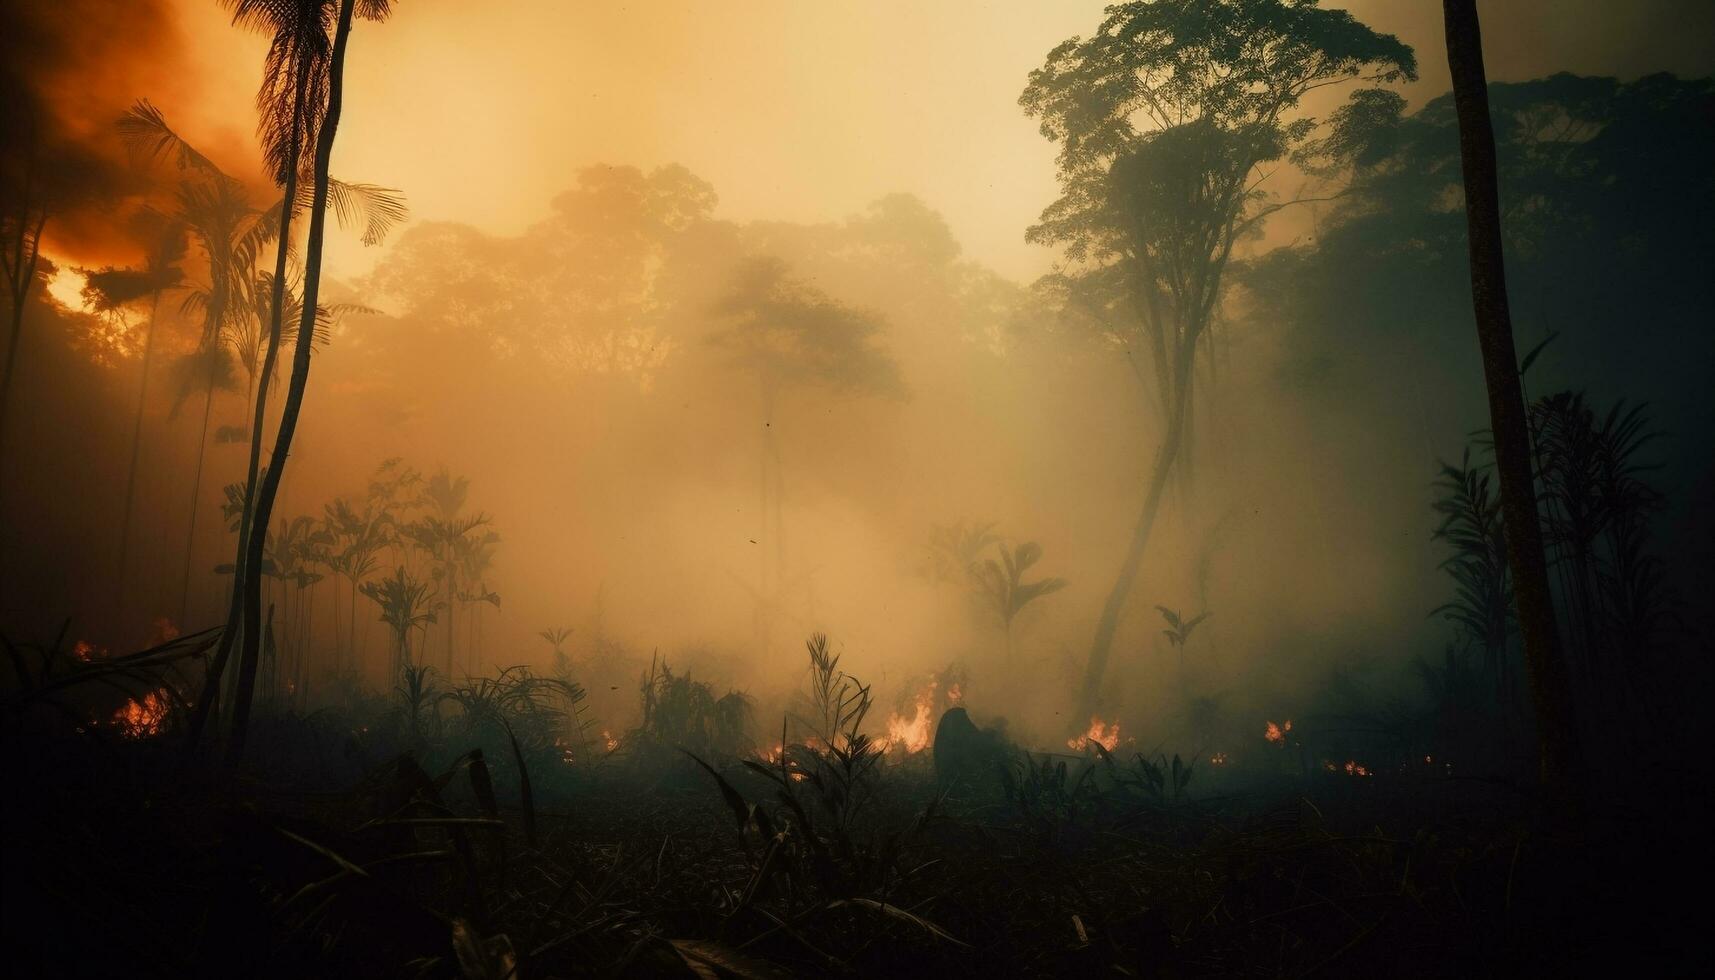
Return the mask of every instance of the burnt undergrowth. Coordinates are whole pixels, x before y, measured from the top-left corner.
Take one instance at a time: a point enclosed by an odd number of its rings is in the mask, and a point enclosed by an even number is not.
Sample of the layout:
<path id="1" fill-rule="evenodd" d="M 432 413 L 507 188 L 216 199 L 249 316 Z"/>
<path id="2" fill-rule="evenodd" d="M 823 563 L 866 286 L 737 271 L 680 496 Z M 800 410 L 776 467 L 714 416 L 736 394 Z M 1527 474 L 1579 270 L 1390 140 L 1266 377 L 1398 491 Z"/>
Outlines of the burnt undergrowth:
<path id="1" fill-rule="evenodd" d="M 413 976 L 428 977 L 932 975 L 1312 976 L 1589 975 L 1642 965 L 1673 974 L 1696 966 L 1697 868 L 1707 848 L 1700 783 L 1645 784 L 1623 774 L 1590 789 L 1580 810 L 1544 804 L 1524 782 L 1405 773 L 1200 771 L 1189 762 L 1101 748 L 1051 755 L 1015 751 L 990 769 L 938 779 L 929 751 L 906 755 L 862 734 L 869 692 L 823 653 L 805 719 L 789 719 L 774 750 L 742 748 L 718 711 L 692 746 L 661 739 L 662 717 L 617 739 L 587 731 L 576 686 L 515 671 L 441 690 L 422 675 L 387 699 L 258 721 L 244 768 L 229 773 L 189 755 L 169 712 L 149 725 L 53 725 L 12 704 L 6 739 L 12 773 L 5 812 L 7 945 L 36 969 L 138 976 Z M 663 670 L 644 685 L 660 712 Z"/>

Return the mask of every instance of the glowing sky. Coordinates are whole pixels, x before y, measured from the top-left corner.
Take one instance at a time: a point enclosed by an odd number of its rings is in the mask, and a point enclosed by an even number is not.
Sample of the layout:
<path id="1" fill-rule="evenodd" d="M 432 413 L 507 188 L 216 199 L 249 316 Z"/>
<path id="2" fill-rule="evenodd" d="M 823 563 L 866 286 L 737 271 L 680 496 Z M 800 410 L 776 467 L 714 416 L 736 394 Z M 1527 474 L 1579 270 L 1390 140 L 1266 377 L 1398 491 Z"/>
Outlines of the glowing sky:
<path id="1" fill-rule="evenodd" d="M 684 164 L 718 188 L 724 218 L 808 221 L 837 219 L 892 191 L 912 191 L 944 213 L 968 255 L 1013 276 L 1028 277 L 1044 269 L 1048 257 L 1022 241 L 1023 230 L 1054 195 L 1053 150 L 1015 104 L 1027 74 L 1057 42 L 1099 23 L 1103 0 L 871 0 L 860 2 L 793 0 L 656 0 L 628 3 L 593 0 L 397 0 L 392 21 L 357 27 L 350 47 L 348 104 L 336 152 L 336 174 L 405 189 L 417 218 L 459 220 L 496 232 L 514 232 L 540 215 L 578 167 L 594 162 Z M 1491 77 L 1514 81 L 1561 70 L 1628 77 L 1657 69 L 1704 75 L 1714 69 L 1715 4 L 1699 0 L 1609 3 L 1604 0 L 1512 0 L 1482 4 Z M 246 147 L 263 40 L 233 29 L 215 0 L 174 0 L 186 59 L 169 93 L 150 93 L 189 136 L 214 146 Z M 1447 88 L 1437 0 L 1363 0 L 1349 5 L 1361 19 L 1416 46 L 1424 79 L 1407 93 L 1417 102 Z M 347 275 L 367 269 L 374 257 L 343 238 L 330 254 L 330 271 Z"/>

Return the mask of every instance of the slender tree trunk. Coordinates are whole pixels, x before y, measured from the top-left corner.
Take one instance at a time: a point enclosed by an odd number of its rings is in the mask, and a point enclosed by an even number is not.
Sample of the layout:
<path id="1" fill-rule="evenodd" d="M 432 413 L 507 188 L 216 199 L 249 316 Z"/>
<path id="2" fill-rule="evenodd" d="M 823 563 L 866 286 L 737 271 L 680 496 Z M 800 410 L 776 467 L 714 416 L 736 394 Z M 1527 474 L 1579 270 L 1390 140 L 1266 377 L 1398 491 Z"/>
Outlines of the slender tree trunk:
<path id="1" fill-rule="evenodd" d="M 244 613 L 243 599 L 248 545 L 254 514 L 253 509 L 267 405 L 266 391 L 275 370 L 283 324 L 285 287 L 292 219 L 298 185 L 300 149 L 303 138 L 304 94 L 308 85 L 308 66 L 301 63 L 296 68 L 296 95 L 293 124 L 288 153 L 289 164 L 284 176 L 274 273 L 270 291 L 269 334 L 260 381 L 253 398 L 247 397 L 247 413 L 252 425 L 249 443 L 243 506 L 239 528 L 233 587 L 230 595 L 226 623 L 204 690 L 204 705 L 213 700 L 233 648 L 239 639 L 239 619 Z M 199 706 L 192 719 L 191 740 L 194 747 L 202 730 L 207 707 Z"/>
<path id="2" fill-rule="evenodd" d="M 355 570 L 350 579 L 350 588 L 348 605 L 347 640 L 347 649 L 349 661 L 354 672 L 359 670 L 359 657 L 356 622 L 356 600 L 358 596 L 358 580 Z"/>
<path id="3" fill-rule="evenodd" d="M 1087 719 L 1097 712 L 1108 660 L 1120 617 L 1128 600 L 1146 548 L 1183 439 L 1191 387 L 1185 380 L 1188 366 L 1194 357 L 1195 343 L 1182 344 L 1178 385 L 1168 425 L 1155 458 L 1150 482 L 1116 580 L 1104 604 L 1090 652 L 1076 718 Z"/>
<path id="4" fill-rule="evenodd" d="M 115 615 L 123 621 L 129 539 L 134 509 L 135 487 L 139 458 L 149 376 L 158 307 L 162 291 L 158 286 L 153 294 L 145 338 L 145 345 L 134 426 L 121 530 L 115 593 Z"/>
<path id="5" fill-rule="evenodd" d="M 290 379 L 269 466 L 261 481 L 252 522 L 253 527 L 268 527 L 300 413 L 311 365 L 329 190 L 329 166 L 343 101 L 343 64 L 351 26 L 354 0 L 342 0 L 330 64 L 327 108 L 317 138 L 314 166 L 314 193 L 310 211 L 302 307 Z M 243 753 L 259 651 L 258 618 L 261 610 L 258 578 L 262 565 L 263 535 L 252 534 L 247 544 L 244 568 L 250 573 L 243 584 L 243 645 L 239 668 L 239 687 L 234 706 L 233 742 L 228 764 L 236 765 Z"/>
<path id="6" fill-rule="evenodd" d="M 205 410 L 202 420 L 197 462 L 194 472 L 189 525 L 186 542 L 181 588 L 180 623 L 182 628 L 188 622 L 188 598 L 194 554 L 194 546 L 200 500 L 200 481 L 204 466 L 214 387 L 212 380 L 205 393 Z"/>
<path id="7" fill-rule="evenodd" d="M 447 564 L 444 578 L 448 595 L 446 604 L 447 612 L 447 639 L 446 662 L 447 676 L 451 678 L 455 654 L 454 612 L 457 599 L 457 592 L 454 580 L 454 568 L 450 560 Z M 448 548 L 452 547 L 449 541 Z"/>
<path id="8" fill-rule="evenodd" d="M 1540 779 L 1554 791 L 1570 791 L 1578 766 L 1577 739 L 1564 660 L 1558 647 L 1555 620 L 1532 473 L 1529 430 L 1510 318 L 1502 249 L 1496 158 L 1475 0 L 1444 0 L 1446 39 L 1460 133 L 1473 303 L 1488 394 L 1506 546 L 1538 729 Z"/>
<path id="9" fill-rule="evenodd" d="M 11 284 L 12 303 L 8 350 L 4 371 L 0 376 L 0 464 L 4 463 L 4 440 L 10 408 L 10 391 L 16 365 L 21 355 L 21 333 L 29 290 L 35 279 L 39 256 L 40 237 L 48 217 L 45 210 L 35 223 L 33 231 L 26 235 L 29 185 L 27 176 L 25 188 L 25 204 L 18 216 L 19 228 L 15 245 L 14 268 L 8 271 Z M 28 260 L 24 259 L 26 244 L 28 245 Z"/>

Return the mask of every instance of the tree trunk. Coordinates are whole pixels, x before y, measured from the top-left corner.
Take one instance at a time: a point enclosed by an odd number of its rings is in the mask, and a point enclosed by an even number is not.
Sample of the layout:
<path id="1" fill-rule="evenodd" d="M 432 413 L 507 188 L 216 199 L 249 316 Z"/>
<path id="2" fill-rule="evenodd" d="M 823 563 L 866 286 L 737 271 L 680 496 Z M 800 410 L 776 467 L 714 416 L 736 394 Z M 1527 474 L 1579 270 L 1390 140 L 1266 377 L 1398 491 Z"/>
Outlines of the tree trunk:
<path id="1" fill-rule="evenodd" d="M 342 0 L 329 70 L 328 103 L 318 135 L 314 165 L 314 192 L 310 212 L 301 313 L 290 379 L 268 470 L 263 476 L 255 504 L 252 527 L 268 528 L 300 413 L 311 365 L 329 190 L 329 162 L 342 108 L 343 86 L 343 63 L 351 26 L 354 0 Z M 234 706 L 233 741 L 228 765 L 235 765 L 242 757 L 259 654 L 260 578 L 265 534 L 252 534 L 246 543 L 243 615 L 243 645 L 239 668 L 239 684 Z"/>
<path id="2" fill-rule="evenodd" d="M 1543 540 L 1535 498 L 1528 424 L 1510 319 L 1503 260 L 1496 158 L 1475 0 L 1444 0 L 1446 39 L 1460 133 L 1473 303 L 1488 395 L 1507 552 L 1538 729 L 1540 779 L 1553 790 L 1570 790 L 1577 766 L 1577 742 L 1564 661 L 1559 650 Z"/>
<path id="3" fill-rule="evenodd" d="M 115 617 L 123 622 L 129 538 L 134 508 L 135 485 L 139 458 L 148 380 L 158 308 L 162 290 L 158 286 L 153 294 L 145 338 L 145 347 L 141 370 L 142 374 L 134 422 L 133 435 L 120 540 L 115 593 Z"/>
<path id="4" fill-rule="evenodd" d="M 194 554 L 194 545 L 200 499 L 200 482 L 206 453 L 208 424 L 210 420 L 214 387 L 212 379 L 205 395 L 205 410 L 202 423 L 196 466 L 194 472 L 189 525 L 187 536 L 181 590 L 180 623 L 182 629 L 188 621 L 188 597 Z"/>
<path id="5" fill-rule="evenodd" d="M 447 637 L 446 664 L 447 677 L 451 679 L 455 653 L 454 612 L 457 599 L 457 592 L 455 582 L 455 567 L 450 559 L 446 564 L 444 579 L 447 595 L 446 607 L 447 611 L 446 633 Z M 446 544 L 450 552 L 452 545 L 450 541 Z"/>
<path id="6" fill-rule="evenodd" d="M 1116 580 L 1104 604 L 1086 666 L 1086 674 L 1075 719 L 1086 719 L 1098 712 L 1102 684 L 1120 616 L 1129 597 L 1183 439 L 1191 386 L 1185 382 L 1187 365 L 1195 355 L 1194 339 L 1180 354 L 1179 383 L 1168 424 L 1155 459 L 1149 486 Z"/>
<path id="7" fill-rule="evenodd" d="M 218 695 L 221 679 L 234 645 L 239 639 L 240 618 L 244 613 L 243 598 L 249 532 L 253 524 L 253 505 L 259 466 L 260 449 L 265 429 L 266 391 L 275 369 L 283 322 L 283 310 L 291 224 L 297 190 L 303 115 L 302 101 L 308 85 L 307 66 L 300 64 L 296 69 L 294 116 L 288 156 L 290 162 L 284 177 L 274 276 L 272 281 L 269 335 L 259 388 L 253 400 L 247 397 L 247 413 L 252 419 L 242 511 L 234 567 L 234 580 L 224 629 L 204 687 L 202 703 L 193 714 L 190 739 L 193 749 L 199 739 L 208 707 Z"/>
<path id="8" fill-rule="evenodd" d="M 10 391 L 16 365 L 21 356 L 21 333 L 28 293 L 34 281 L 39 258 L 40 238 L 47 219 L 45 210 L 35 224 L 33 231 L 26 237 L 28 181 L 26 177 L 25 202 L 18 215 L 19 230 L 15 247 L 14 268 L 8 271 L 11 284 L 12 304 L 8 354 L 4 370 L 0 377 L 0 464 L 4 463 L 4 437 L 9 416 Z M 28 260 L 24 258 L 26 241 L 29 245 Z"/>

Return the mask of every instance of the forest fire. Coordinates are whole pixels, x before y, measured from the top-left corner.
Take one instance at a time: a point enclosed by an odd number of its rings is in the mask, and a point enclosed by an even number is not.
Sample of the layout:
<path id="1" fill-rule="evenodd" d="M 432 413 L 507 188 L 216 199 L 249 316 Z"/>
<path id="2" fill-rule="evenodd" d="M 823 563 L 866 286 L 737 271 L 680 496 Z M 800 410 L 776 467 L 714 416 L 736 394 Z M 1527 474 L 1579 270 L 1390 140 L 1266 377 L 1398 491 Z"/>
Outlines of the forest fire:
<path id="1" fill-rule="evenodd" d="M 935 693 L 939 684 L 932 679 L 914 698 L 910 718 L 894 711 L 888 719 L 886 735 L 876 740 L 883 752 L 901 750 L 908 754 L 915 754 L 929 747 L 933 734 L 935 719 Z"/>
<path id="2" fill-rule="evenodd" d="M 140 701 L 133 698 L 115 712 L 110 723 L 119 730 L 122 737 L 129 739 L 141 739 L 156 736 L 165 730 L 171 711 L 170 701 L 162 691 L 151 691 Z"/>
<path id="3" fill-rule="evenodd" d="M 562 762 L 568 765 L 574 764 L 578 758 L 578 753 L 573 743 L 565 738 L 556 738 L 553 743 L 560 752 Z M 619 748 L 621 743 L 619 738 L 607 730 L 602 730 L 599 734 L 599 748 L 607 754 L 611 754 Z M 584 744 L 588 745 L 587 737 Z M 589 746 L 593 749 L 597 746 Z"/>
<path id="4" fill-rule="evenodd" d="M 448 977 L 954 975 L 1683 976 L 1705 971 L 1711 669 L 1715 478 L 1715 166 L 1715 0 L 1353 2 L 1349 0 L 1109 0 L 1085 4 L 292 0 L 0 0 L 0 733 L 8 750 L 0 941 L 19 976 Z"/>
<path id="5" fill-rule="evenodd" d="M 1089 747 L 1092 743 L 1101 745 L 1105 750 L 1112 751 L 1117 748 L 1121 740 L 1120 724 L 1116 721 L 1110 725 L 1097 716 L 1092 716 L 1089 728 L 1084 734 L 1068 739 L 1066 743 L 1068 748 L 1081 751 Z"/>

